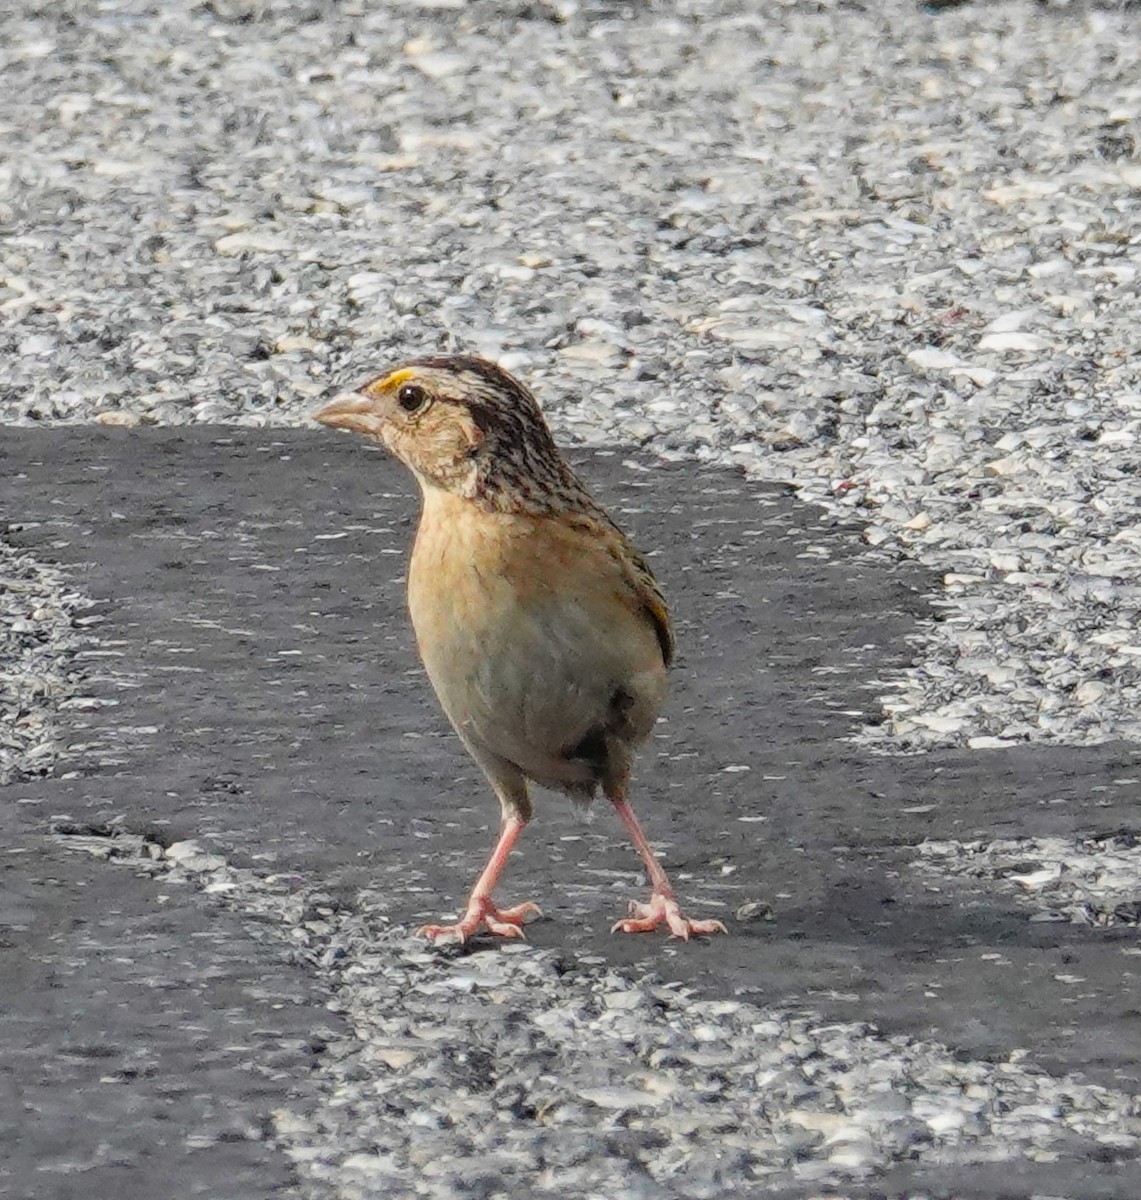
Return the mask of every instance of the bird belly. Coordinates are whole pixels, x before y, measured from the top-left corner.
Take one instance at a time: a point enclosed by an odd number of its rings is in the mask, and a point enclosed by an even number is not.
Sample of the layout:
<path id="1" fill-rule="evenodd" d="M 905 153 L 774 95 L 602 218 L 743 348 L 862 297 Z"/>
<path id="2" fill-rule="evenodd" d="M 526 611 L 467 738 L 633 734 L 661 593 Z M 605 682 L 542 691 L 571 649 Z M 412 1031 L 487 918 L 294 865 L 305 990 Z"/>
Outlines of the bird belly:
<path id="1" fill-rule="evenodd" d="M 582 574 L 561 579 L 540 567 L 523 578 L 492 557 L 485 570 L 452 540 L 447 549 L 462 552 L 452 570 L 447 568 L 448 552 L 427 571 L 416 570 L 422 547 L 418 542 L 409 579 L 410 607 L 424 664 L 444 709 L 459 733 L 476 751 L 485 750 L 512 763 L 537 784 L 559 788 L 588 788 L 599 782 L 604 763 L 573 753 L 595 730 L 606 729 L 608 735 L 631 746 L 649 734 L 664 698 L 666 673 L 653 629 L 603 583 Z M 616 695 L 624 700 L 621 725 L 612 729 Z"/>
<path id="2" fill-rule="evenodd" d="M 538 784 L 559 787 L 596 783 L 597 767 L 567 755 L 596 727 L 607 720 L 615 693 L 624 688 L 637 693 L 646 690 L 592 627 L 587 614 L 563 604 L 555 611 L 515 609 L 513 618 L 494 627 L 468 628 L 462 636 L 438 641 L 424 656 L 426 669 L 446 712 L 462 736 L 473 744 L 515 764 Z"/>

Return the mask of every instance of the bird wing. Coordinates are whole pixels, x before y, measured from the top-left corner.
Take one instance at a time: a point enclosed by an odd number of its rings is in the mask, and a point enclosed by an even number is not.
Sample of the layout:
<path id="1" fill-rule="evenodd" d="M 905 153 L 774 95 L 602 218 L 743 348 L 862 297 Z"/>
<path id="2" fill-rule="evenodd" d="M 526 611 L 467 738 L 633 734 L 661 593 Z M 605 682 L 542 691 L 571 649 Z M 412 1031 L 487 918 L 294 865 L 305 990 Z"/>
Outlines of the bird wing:
<path id="1" fill-rule="evenodd" d="M 674 658 L 675 642 L 668 607 L 656 579 L 643 557 L 620 531 L 621 546 L 612 552 L 622 571 L 623 577 L 634 594 L 642 610 L 653 626 L 662 654 L 664 665 L 668 667 Z"/>

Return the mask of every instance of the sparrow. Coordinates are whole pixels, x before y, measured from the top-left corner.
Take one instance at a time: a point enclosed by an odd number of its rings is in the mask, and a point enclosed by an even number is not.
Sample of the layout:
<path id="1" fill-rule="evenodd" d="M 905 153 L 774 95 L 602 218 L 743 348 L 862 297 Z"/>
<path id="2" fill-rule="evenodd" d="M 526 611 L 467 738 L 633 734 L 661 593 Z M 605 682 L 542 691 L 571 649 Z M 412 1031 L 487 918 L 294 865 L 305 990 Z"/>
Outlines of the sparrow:
<path id="1" fill-rule="evenodd" d="M 665 699 L 675 640 L 666 601 L 643 557 L 592 497 L 559 452 L 532 392 L 500 366 L 472 355 L 415 358 L 328 403 L 313 415 L 322 426 L 353 431 L 381 444 L 412 471 L 422 491 L 422 509 L 408 572 L 408 605 L 422 661 L 445 713 L 501 802 L 499 837 L 457 923 L 422 926 L 425 938 L 465 941 L 481 929 L 506 938 L 522 937 L 525 918 L 542 914 L 533 902 L 499 908 L 492 896 L 511 852 L 533 812 L 529 784 L 561 791 L 585 807 L 601 789 L 628 832 L 649 876 L 650 897 L 612 927 L 615 932 L 642 932 L 664 925 L 677 939 L 726 931 L 722 922 L 687 917 L 630 804 L 628 790 L 636 748 L 652 731 Z"/>

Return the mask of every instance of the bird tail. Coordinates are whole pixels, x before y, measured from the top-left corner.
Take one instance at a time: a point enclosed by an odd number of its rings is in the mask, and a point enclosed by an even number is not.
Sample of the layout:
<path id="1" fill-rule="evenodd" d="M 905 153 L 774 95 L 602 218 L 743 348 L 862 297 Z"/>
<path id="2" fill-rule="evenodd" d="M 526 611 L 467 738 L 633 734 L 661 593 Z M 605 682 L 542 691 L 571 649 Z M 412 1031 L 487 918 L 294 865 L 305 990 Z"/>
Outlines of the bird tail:
<path id="1" fill-rule="evenodd" d="M 568 785 L 565 790 L 572 803 L 572 810 L 577 821 L 583 824 L 590 824 L 593 819 L 593 812 L 591 806 L 598 786 L 594 781 L 587 783 Z"/>

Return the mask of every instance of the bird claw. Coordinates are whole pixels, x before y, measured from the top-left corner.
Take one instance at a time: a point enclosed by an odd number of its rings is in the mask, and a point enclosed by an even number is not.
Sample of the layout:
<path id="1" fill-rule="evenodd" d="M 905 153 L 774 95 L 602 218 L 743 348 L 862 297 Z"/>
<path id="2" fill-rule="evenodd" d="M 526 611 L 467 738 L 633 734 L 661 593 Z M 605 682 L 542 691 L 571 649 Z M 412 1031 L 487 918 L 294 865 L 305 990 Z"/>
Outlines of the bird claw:
<path id="1" fill-rule="evenodd" d="M 687 942 L 693 936 L 729 932 L 720 920 L 697 920 L 686 917 L 673 897 L 654 892 L 647 903 L 631 901 L 629 905 L 629 916 L 616 922 L 610 932 L 636 933 L 653 931 L 664 922 L 670 930 L 672 936 Z"/>
<path id="2" fill-rule="evenodd" d="M 430 924 L 419 927 L 417 934 L 433 942 L 443 939 L 453 940 L 462 945 L 484 925 L 489 933 L 506 938 L 525 938 L 523 927 L 525 918 L 529 916 L 542 917 L 541 909 L 535 903 L 527 902 L 505 909 L 498 909 L 488 897 L 472 897 L 462 918 L 455 925 L 440 925 Z"/>

